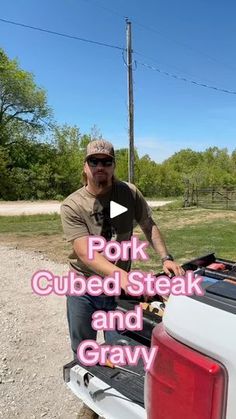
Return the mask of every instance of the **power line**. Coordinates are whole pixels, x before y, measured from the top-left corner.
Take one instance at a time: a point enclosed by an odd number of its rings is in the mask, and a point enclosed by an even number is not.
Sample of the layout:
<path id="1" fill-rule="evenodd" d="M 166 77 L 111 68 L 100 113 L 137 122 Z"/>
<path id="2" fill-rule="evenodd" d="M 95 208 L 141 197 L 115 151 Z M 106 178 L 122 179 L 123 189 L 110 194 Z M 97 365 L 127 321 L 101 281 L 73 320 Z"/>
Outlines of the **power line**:
<path id="1" fill-rule="evenodd" d="M 30 29 L 35 30 L 46 33 L 67 38 L 85 42 L 115 49 L 120 50 L 124 53 L 127 49 L 118 46 L 100 42 L 79 37 L 50 30 L 20 23 L 13 21 L 0 18 L 1 22 Z M 147 68 L 151 69 L 160 73 L 178 80 L 184 81 L 195 85 L 214 90 L 229 94 L 236 94 L 236 92 L 231 90 L 223 89 L 213 86 L 192 80 L 169 72 L 160 70 L 160 69 L 149 64 L 140 62 L 136 60 L 135 61 L 136 66 L 137 63 Z M 140 55 L 144 55 L 134 50 L 133 53 Z"/>
<path id="2" fill-rule="evenodd" d="M 194 74 L 192 74 L 181 69 L 181 68 L 174 66 L 170 64 L 164 64 L 178 72 L 180 72 L 185 75 L 192 78 L 196 78 L 197 76 Z M 151 57 L 146 55 L 146 54 L 141 53 L 136 51 L 133 51 L 133 53 L 140 56 L 145 58 L 146 59 L 151 60 L 153 63 L 158 65 L 159 63 Z M 203 79 L 209 83 L 210 83 L 214 84 L 215 83 L 211 80 L 205 78 Z"/>
<path id="3" fill-rule="evenodd" d="M 203 83 L 195 81 L 195 80 L 188 79 L 184 77 L 165 71 L 146 63 L 143 63 L 136 60 L 134 60 L 134 67 L 135 71 L 137 68 L 137 64 L 139 64 L 154 71 L 156 71 L 160 73 L 178 80 L 183 81 L 206 88 L 222 92 L 223 93 L 232 94 L 236 94 L 236 91 L 233 91 L 225 89 L 220 88 Z M 123 59 L 123 61 L 126 67 L 128 66 L 123 53 L 122 55 Z M 138 54 L 137 51 L 136 54 Z M 139 54 L 142 55 L 144 54 Z"/>
<path id="4" fill-rule="evenodd" d="M 142 24 L 136 21 L 134 21 L 134 25 L 135 24 L 138 26 L 142 27 L 147 30 L 158 34 L 159 35 L 165 38 L 170 42 L 175 43 L 173 44 L 179 45 L 189 50 L 205 57 L 213 62 L 226 68 L 231 71 L 234 71 L 235 73 L 235 68 L 230 66 L 227 64 L 218 60 L 214 57 L 211 56 L 206 53 L 195 48 L 185 43 L 175 40 L 170 37 L 163 34 L 155 29 Z"/>
<path id="5" fill-rule="evenodd" d="M 153 28 L 148 26 L 141 23 L 135 19 L 132 18 L 132 24 L 133 24 L 142 28 L 148 31 L 155 33 L 168 40 L 168 41 L 181 46 L 200 55 L 204 56 L 210 60 L 230 70 L 235 72 L 235 68 L 228 65 L 228 64 L 224 63 L 209 55 L 204 52 L 197 49 L 183 42 L 181 42 L 166 35 L 156 29 Z M 95 2 L 97 7 L 98 7 L 109 12 L 122 18 L 125 18 L 126 16 L 120 13 L 113 9 L 103 6 L 96 1 Z M 84 0 L 82 1 L 89 2 L 85 0 Z"/>
<path id="6" fill-rule="evenodd" d="M 149 64 L 140 62 L 136 60 L 136 63 L 141 65 L 152 70 L 160 73 L 175 79 L 179 80 L 196 85 L 202 87 L 218 91 L 224 93 L 236 95 L 236 91 L 233 91 L 225 89 L 219 88 L 215 86 L 208 85 L 203 83 L 197 82 L 193 80 L 182 77 L 175 74 L 170 73 L 162 70 Z"/>
<path id="7" fill-rule="evenodd" d="M 54 35 L 63 37 L 80 41 L 110 48 L 117 49 L 125 52 L 125 48 L 109 44 L 96 41 L 83 38 L 67 34 L 54 31 L 29 25 L 28 25 L 13 21 L 0 18 L 0 21 L 9 24 L 38 31 L 51 34 Z"/>

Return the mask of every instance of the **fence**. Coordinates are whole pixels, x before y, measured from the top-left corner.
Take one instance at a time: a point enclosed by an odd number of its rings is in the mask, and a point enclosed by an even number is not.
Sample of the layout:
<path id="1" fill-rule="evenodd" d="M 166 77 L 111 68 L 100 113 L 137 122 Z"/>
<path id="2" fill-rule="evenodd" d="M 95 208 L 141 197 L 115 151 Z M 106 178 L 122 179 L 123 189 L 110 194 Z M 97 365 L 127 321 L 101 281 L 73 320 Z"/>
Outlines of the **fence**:
<path id="1" fill-rule="evenodd" d="M 195 206 L 204 208 L 215 209 L 223 209 L 236 210 L 236 188 L 222 187 L 217 188 L 215 187 L 209 188 L 199 189 L 193 185 L 188 185 L 185 192 L 184 203 L 185 207 L 196 205 Z"/>

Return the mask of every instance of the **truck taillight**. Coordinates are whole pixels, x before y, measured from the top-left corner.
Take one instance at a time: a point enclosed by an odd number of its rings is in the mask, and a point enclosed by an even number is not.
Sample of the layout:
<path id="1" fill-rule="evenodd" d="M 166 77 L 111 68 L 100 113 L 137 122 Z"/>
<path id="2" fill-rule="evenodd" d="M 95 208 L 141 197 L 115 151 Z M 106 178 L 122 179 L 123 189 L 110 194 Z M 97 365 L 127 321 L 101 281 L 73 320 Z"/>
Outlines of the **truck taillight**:
<path id="1" fill-rule="evenodd" d="M 146 406 L 148 419 L 221 419 L 225 418 L 227 383 L 227 373 L 225 368 L 218 362 L 188 347 L 169 336 L 164 329 L 163 324 L 159 324 L 153 331 L 152 344 L 158 346 L 158 351 L 152 366 L 147 375 L 146 384 Z"/>

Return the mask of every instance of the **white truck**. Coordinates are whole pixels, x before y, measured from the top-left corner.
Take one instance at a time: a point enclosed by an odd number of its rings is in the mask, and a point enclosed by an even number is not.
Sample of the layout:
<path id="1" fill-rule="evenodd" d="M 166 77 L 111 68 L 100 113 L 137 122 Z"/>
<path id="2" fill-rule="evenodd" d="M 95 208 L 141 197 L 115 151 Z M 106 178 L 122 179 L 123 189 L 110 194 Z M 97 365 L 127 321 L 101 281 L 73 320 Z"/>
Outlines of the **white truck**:
<path id="1" fill-rule="evenodd" d="M 64 379 L 70 389 L 102 418 L 111 419 L 236 419 L 236 264 L 231 261 L 216 258 L 213 253 L 186 263 L 183 267 L 201 275 L 204 279 L 203 286 L 205 290 L 204 296 L 170 296 L 165 305 L 163 317 L 162 312 L 164 304 L 158 295 L 152 300 L 162 305 L 160 310 L 144 311 L 144 330 L 134 332 L 126 331 L 116 343 L 134 345 L 158 345 L 158 351 L 151 368 L 146 375 L 141 362 L 136 366 L 127 366 L 129 372 L 100 366 L 86 367 L 74 361 L 64 366 Z M 131 299 L 119 301 L 119 309 L 125 311 L 132 309 L 139 301 Z"/>

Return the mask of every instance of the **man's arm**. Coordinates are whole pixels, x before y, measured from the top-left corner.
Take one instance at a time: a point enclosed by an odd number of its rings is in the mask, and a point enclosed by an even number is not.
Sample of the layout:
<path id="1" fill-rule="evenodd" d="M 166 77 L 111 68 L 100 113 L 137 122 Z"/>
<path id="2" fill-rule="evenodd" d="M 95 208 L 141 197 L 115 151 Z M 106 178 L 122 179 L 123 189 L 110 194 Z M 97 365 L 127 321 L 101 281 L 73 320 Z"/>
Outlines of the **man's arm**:
<path id="1" fill-rule="evenodd" d="M 143 220 L 141 224 L 140 222 L 140 227 L 141 227 L 147 239 L 157 253 L 160 255 L 161 259 L 165 258 L 168 254 L 167 248 L 163 238 L 160 231 L 152 218 L 153 217 L 148 217 L 144 222 Z M 167 260 L 163 262 L 163 269 L 166 274 L 170 275 L 172 271 L 176 276 L 185 274 L 183 268 L 174 261 L 168 260 Z"/>
<path id="2" fill-rule="evenodd" d="M 127 285 L 128 281 L 128 277 L 127 272 L 121 269 L 112 263 L 107 260 L 103 255 L 98 252 L 95 252 L 95 256 L 93 260 L 89 260 L 87 253 L 88 247 L 87 243 L 89 235 L 88 227 L 78 207 L 77 211 L 73 208 L 68 204 L 62 204 L 61 209 L 61 216 L 63 228 L 65 234 L 68 241 L 72 243 L 74 251 L 79 259 L 89 268 L 97 273 L 102 276 L 107 276 L 111 275 L 116 271 L 120 271 L 121 285 L 122 289 L 126 290 Z"/>
<path id="3" fill-rule="evenodd" d="M 100 253 L 95 251 L 93 260 L 88 259 L 87 250 L 88 252 L 88 236 L 84 236 L 73 241 L 73 247 L 75 252 L 81 261 L 92 270 L 102 276 L 107 276 L 111 275 L 116 271 L 120 272 L 121 283 L 121 287 L 125 292 L 128 280 L 128 276 L 127 272 L 118 267 L 109 261 Z"/>

